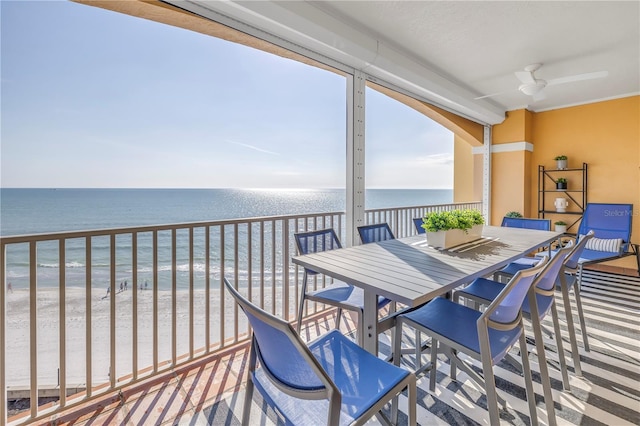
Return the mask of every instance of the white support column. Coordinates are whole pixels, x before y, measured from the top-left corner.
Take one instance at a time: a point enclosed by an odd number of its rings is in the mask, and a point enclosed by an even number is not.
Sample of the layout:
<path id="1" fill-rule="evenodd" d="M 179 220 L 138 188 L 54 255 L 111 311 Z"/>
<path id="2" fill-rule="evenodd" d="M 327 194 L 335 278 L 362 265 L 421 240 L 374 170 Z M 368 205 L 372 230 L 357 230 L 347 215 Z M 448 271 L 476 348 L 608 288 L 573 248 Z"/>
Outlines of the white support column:
<path id="1" fill-rule="evenodd" d="M 491 200 L 491 126 L 486 125 L 484 126 L 483 145 L 483 213 L 486 223 L 489 223 L 491 212 L 490 204 Z"/>
<path id="2" fill-rule="evenodd" d="M 346 246 L 351 246 L 358 243 L 357 227 L 364 224 L 365 196 L 365 168 L 364 164 L 365 156 L 365 74 L 359 71 L 355 71 L 353 77 L 349 76 L 347 80 L 347 136 L 346 169 L 347 173 L 346 190 Z"/>

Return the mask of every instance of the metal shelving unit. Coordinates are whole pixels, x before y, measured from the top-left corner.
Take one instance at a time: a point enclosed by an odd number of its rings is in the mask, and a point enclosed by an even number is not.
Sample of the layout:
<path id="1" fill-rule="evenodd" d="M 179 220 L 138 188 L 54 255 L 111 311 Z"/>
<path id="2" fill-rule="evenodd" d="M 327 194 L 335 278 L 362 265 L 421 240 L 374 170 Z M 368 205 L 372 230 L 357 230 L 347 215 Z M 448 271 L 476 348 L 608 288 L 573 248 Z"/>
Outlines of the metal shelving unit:
<path id="1" fill-rule="evenodd" d="M 538 165 L 538 218 L 547 218 L 553 215 L 563 215 L 570 216 L 569 220 L 564 220 L 567 224 L 567 229 L 569 229 L 581 220 L 583 214 L 587 204 L 588 167 L 587 163 L 583 163 L 581 168 L 553 169 L 547 169 L 542 165 Z M 553 204 L 554 199 L 561 196 L 568 199 L 571 204 L 566 212 L 558 212 Z M 566 178 L 568 182 L 567 189 L 563 190 L 556 189 L 557 179 L 561 177 Z"/>

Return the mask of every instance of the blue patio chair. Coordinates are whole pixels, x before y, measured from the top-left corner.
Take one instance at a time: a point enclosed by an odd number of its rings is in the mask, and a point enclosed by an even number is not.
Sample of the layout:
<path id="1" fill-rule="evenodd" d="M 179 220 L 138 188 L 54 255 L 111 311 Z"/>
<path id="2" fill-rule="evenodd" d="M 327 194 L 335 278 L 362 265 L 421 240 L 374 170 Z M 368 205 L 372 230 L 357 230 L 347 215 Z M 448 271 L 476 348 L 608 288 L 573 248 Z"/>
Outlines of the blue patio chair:
<path id="1" fill-rule="evenodd" d="M 627 255 L 633 254 L 633 247 L 630 243 L 632 228 L 633 204 L 588 203 L 578 229 L 578 240 L 590 231 L 594 231 L 594 237 L 587 245 L 581 256 L 580 264 L 584 265 L 607 261 Z"/>
<path id="2" fill-rule="evenodd" d="M 549 231 L 551 226 L 551 221 L 547 219 L 519 218 L 509 217 L 504 217 L 501 224 L 502 227 L 509 227 L 538 230 Z M 524 257 L 511 263 L 501 270 L 494 273 L 494 279 L 499 281 L 504 278 L 508 280 L 519 270 L 530 268 L 536 264 L 539 260 L 538 258 Z"/>
<path id="3" fill-rule="evenodd" d="M 412 373 L 382 360 L 364 350 L 335 329 L 319 337 L 307 346 L 293 329 L 289 323 L 266 312 L 248 301 L 224 278 L 225 286 L 247 316 L 252 329 L 248 376 L 242 420 L 242 425 L 248 425 L 250 414 L 254 387 L 260 392 L 266 403 L 277 410 L 285 419 L 286 424 L 303 425 L 342 425 L 361 424 L 376 414 L 388 420 L 380 411 L 389 401 L 397 405 L 397 397 L 406 388 L 408 392 L 408 420 L 410 425 L 416 425 L 416 379 Z M 397 408 L 392 408 L 392 420 L 396 423 Z"/>
<path id="4" fill-rule="evenodd" d="M 511 227 L 529 229 L 541 230 L 550 231 L 551 220 L 547 219 L 521 218 L 508 217 L 504 217 L 501 224 L 502 227 Z"/>
<path id="5" fill-rule="evenodd" d="M 551 259 L 540 273 L 534 282 L 535 304 L 529 297 L 525 299 L 522 306 L 523 315 L 532 322 L 536 346 L 539 355 L 541 372 L 544 376 L 548 376 L 544 353 L 544 345 L 542 339 L 542 329 L 541 320 L 550 313 L 552 317 L 560 367 L 563 380 L 563 386 L 565 390 L 570 390 L 569 378 L 564 354 L 564 350 L 556 304 L 555 303 L 555 293 L 556 283 L 562 271 L 563 263 L 574 248 L 569 246 L 561 249 Z M 459 303 L 461 297 L 467 300 L 471 300 L 482 305 L 489 305 L 506 286 L 500 282 L 483 278 L 475 279 L 469 286 L 454 292 L 453 298 L 454 302 Z M 553 410 L 553 401 L 551 395 L 545 395 L 545 399 L 552 404 L 549 410 Z"/>
<path id="6" fill-rule="evenodd" d="M 423 222 L 423 218 L 419 217 L 421 218 L 414 218 L 413 221 L 415 227 L 417 232 L 417 234 L 425 234 L 426 232 L 427 231 L 423 228 L 422 227 Z"/>
<path id="7" fill-rule="evenodd" d="M 556 283 L 556 288 L 561 291 L 563 298 L 563 302 L 574 362 L 574 367 L 577 375 L 582 376 L 580 361 L 577 344 L 570 299 L 570 292 L 572 288 L 575 300 L 585 351 L 589 352 L 590 350 L 586 328 L 586 324 L 580 296 L 580 278 L 582 273 L 581 264 L 582 255 L 588 242 L 594 235 L 594 231 L 590 231 L 576 242 L 572 242 L 566 246 L 572 249 L 563 263 L 563 269 Z M 500 277 L 507 276 L 511 276 L 520 270 L 528 268 L 537 263 L 537 259 L 549 257 L 547 252 L 539 253 L 536 258 L 524 258 L 511 263 L 500 271 Z M 556 250 L 551 252 L 553 258 L 558 251 Z"/>
<path id="8" fill-rule="evenodd" d="M 309 276 L 317 275 L 317 272 L 305 268 L 297 321 L 297 332 L 300 333 L 305 301 L 310 300 L 337 307 L 336 329 L 339 329 L 343 309 L 356 312 L 358 321 L 358 342 L 362 345 L 364 341 L 364 332 L 362 328 L 364 312 L 364 289 L 343 282 L 334 280 L 332 284 L 316 290 L 308 291 Z M 297 233 L 294 235 L 299 255 L 314 253 L 341 248 L 340 242 L 334 230 L 328 227 L 325 229 L 301 233 Z M 378 297 L 378 309 L 382 308 L 391 302 L 388 298 Z"/>
<path id="9" fill-rule="evenodd" d="M 375 224 L 360 226 L 357 229 L 360 237 L 363 244 L 365 244 L 393 239 L 396 239 L 388 224 L 386 223 L 378 223 L 380 224 Z"/>
<path id="10" fill-rule="evenodd" d="M 483 313 L 442 297 L 438 297 L 417 309 L 397 316 L 396 330 L 398 334 L 404 325 L 416 328 L 432 337 L 431 354 L 430 391 L 435 391 L 438 352 L 444 353 L 449 359 L 451 364 L 465 371 L 469 377 L 478 382 L 485 389 L 490 420 L 491 425 L 500 423 L 498 400 L 505 406 L 505 401 L 497 395 L 492 367 L 503 359 L 509 350 L 518 342 L 521 350 L 525 386 L 532 424 L 537 424 L 536 404 L 527 351 L 523 325 L 521 307 L 537 275 L 544 268 L 545 260 L 535 267 L 518 272 Z M 459 352 L 481 361 L 484 378 L 457 356 Z M 401 349 L 400 339 L 397 339 L 394 349 L 394 362 L 399 366 Z"/>

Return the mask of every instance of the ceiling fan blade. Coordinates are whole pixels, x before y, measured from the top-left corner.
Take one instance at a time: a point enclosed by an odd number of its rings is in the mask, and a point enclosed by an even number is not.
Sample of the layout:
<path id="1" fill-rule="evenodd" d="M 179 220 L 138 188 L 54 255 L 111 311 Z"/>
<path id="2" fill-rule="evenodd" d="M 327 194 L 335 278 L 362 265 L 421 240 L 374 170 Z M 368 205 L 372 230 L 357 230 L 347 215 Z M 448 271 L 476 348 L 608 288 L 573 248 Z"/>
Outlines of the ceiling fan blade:
<path id="1" fill-rule="evenodd" d="M 518 79 L 524 84 L 534 84 L 537 82 L 536 81 L 532 73 L 533 72 L 525 71 L 516 71 L 515 74 Z"/>
<path id="2" fill-rule="evenodd" d="M 474 100 L 478 100 L 491 97 L 497 96 L 508 92 L 498 92 L 496 93 L 490 94 L 474 98 Z"/>
<path id="3" fill-rule="evenodd" d="M 540 101 L 546 99 L 546 96 L 543 89 L 541 91 L 533 95 L 532 96 L 534 102 Z"/>
<path id="4" fill-rule="evenodd" d="M 570 76 L 563 77 L 552 79 L 547 81 L 548 86 L 580 81 L 603 78 L 608 76 L 608 71 L 600 71 L 598 72 L 587 73 Z"/>

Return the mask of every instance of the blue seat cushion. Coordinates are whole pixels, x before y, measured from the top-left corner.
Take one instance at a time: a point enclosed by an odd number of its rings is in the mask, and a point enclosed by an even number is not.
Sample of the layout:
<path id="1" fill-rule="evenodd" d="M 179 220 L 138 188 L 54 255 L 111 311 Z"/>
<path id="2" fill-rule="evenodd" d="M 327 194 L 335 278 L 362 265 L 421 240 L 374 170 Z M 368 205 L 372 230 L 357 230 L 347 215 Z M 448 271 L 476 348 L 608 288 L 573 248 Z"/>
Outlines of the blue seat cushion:
<path id="1" fill-rule="evenodd" d="M 364 306 L 364 291 L 362 288 L 347 284 L 340 281 L 334 281 L 332 284 L 324 288 L 307 292 L 308 297 L 327 300 L 327 303 L 338 303 L 362 310 Z M 379 296 L 378 299 L 378 307 L 379 309 L 387 305 L 390 301 L 389 299 Z"/>
<path id="2" fill-rule="evenodd" d="M 505 287 L 504 284 L 491 280 L 483 278 L 478 278 L 465 288 L 456 291 L 456 293 L 464 297 L 469 296 L 474 296 L 478 299 L 486 301 L 487 305 L 491 303 Z"/>
<path id="3" fill-rule="evenodd" d="M 410 372 L 385 361 L 369 353 L 344 336 L 336 329 L 309 344 L 309 349 L 342 394 L 340 425 L 346 425 L 359 417 L 377 402 L 395 386 L 408 376 Z M 304 425 L 326 424 L 329 404 L 327 400 L 305 400 L 292 397 L 279 390 L 267 377 L 259 367 L 254 374 L 254 383 L 269 405 L 275 405 L 287 424 Z"/>
<path id="4" fill-rule="evenodd" d="M 579 263 L 588 262 L 611 258 L 616 258 L 620 256 L 620 252 L 600 251 L 585 248 L 580 255 Z"/>
<path id="5" fill-rule="evenodd" d="M 511 275 L 515 275 L 518 271 L 531 268 L 537 264 L 541 259 L 539 258 L 524 257 L 510 263 L 505 267 L 499 271 L 499 272 Z"/>
<path id="6" fill-rule="evenodd" d="M 479 341 L 476 324 L 482 313 L 441 297 L 439 297 L 415 310 L 401 315 L 438 335 L 443 336 L 470 352 L 480 355 Z M 517 327 L 511 330 L 503 331 L 489 328 L 489 337 L 492 363 L 497 364 L 517 341 L 521 333 L 521 329 Z"/>
<path id="7" fill-rule="evenodd" d="M 470 285 L 463 289 L 457 291 L 457 293 L 463 296 L 474 296 L 478 299 L 483 300 L 488 304 L 492 302 L 504 288 L 504 284 L 492 280 L 480 278 L 473 281 Z M 536 297 L 539 318 L 542 319 L 550 309 L 553 302 L 553 297 L 537 294 Z M 529 299 L 528 297 L 523 301 L 522 310 L 526 315 L 530 316 L 531 312 Z"/>

